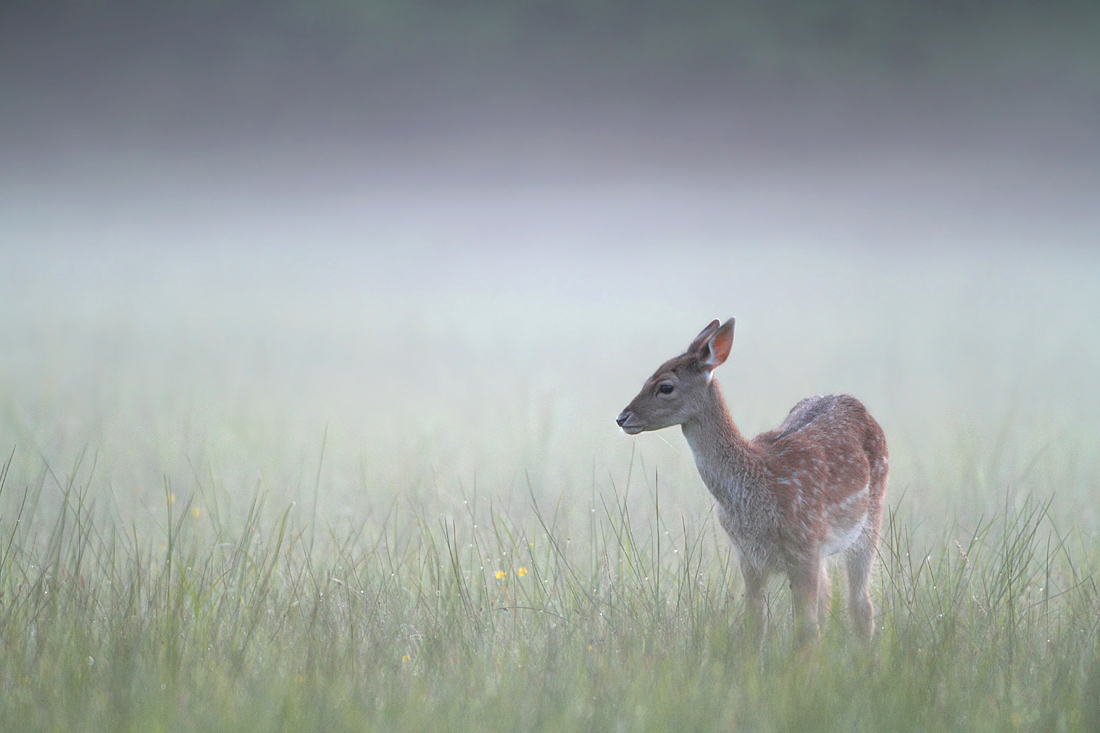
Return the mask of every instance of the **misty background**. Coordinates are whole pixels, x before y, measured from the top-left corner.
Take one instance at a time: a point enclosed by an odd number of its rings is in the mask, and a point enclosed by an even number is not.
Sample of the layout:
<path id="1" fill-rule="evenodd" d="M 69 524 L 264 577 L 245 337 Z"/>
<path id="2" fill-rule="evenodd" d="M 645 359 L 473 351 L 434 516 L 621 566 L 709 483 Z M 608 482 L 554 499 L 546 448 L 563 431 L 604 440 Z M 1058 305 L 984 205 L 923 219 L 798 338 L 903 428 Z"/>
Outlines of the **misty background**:
<path id="1" fill-rule="evenodd" d="M 1027 2 L 536 2 L 449 4 L 430 2 L 8 2 L 0 10 L 0 454 L 16 449 L 13 485 L 85 483 L 124 521 L 155 505 L 167 479 L 181 496 L 195 491 L 200 475 L 244 502 L 258 484 L 281 501 L 309 502 L 316 481 L 325 519 L 370 514 L 397 493 L 446 512 L 475 490 L 521 512 L 528 486 L 567 503 L 622 488 L 635 450 L 644 477 L 660 469 L 663 507 L 701 517 L 710 507 L 677 431 L 625 439 L 612 421 L 654 367 L 683 348 L 711 318 L 738 317 L 734 354 L 718 374 L 738 425 L 749 435 L 776 425 L 801 396 L 847 390 L 864 400 L 886 429 L 892 452 L 891 499 L 928 518 L 945 511 L 975 517 L 1017 494 L 1057 495 L 1061 514 L 1094 529 L 1100 435 L 1100 338 L 1100 6 L 1086 1 Z"/>

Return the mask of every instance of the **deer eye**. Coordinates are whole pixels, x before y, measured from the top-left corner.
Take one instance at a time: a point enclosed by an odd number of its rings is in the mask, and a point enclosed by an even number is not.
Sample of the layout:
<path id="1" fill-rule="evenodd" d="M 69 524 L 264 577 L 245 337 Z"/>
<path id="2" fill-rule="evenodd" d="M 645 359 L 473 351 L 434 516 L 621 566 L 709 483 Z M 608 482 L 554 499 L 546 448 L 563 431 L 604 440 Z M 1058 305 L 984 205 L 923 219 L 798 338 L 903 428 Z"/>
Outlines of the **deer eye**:
<path id="1" fill-rule="evenodd" d="M 663 394 L 671 394 L 674 389 L 673 385 L 669 383 L 663 383 L 658 388 L 658 393 Z"/>

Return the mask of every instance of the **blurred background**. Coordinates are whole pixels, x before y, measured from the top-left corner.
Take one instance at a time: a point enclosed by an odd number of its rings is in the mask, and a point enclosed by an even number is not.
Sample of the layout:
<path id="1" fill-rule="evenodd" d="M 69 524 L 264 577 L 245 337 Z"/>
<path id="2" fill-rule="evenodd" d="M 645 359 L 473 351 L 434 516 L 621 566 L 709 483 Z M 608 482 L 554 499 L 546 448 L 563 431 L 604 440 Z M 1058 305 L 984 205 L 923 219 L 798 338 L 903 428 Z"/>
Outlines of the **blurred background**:
<path id="1" fill-rule="evenodd" d="M 1093 2 L 796 0 L 443 3 L 430 1 L 190 2 L 8 0 L 0 10 L 0 454 L 15 453 L 2 506 L 38 485 L 46 507 L 68 482 L 87 487 L 101 509 L 122 522 L 156 514 L 167 484 L 183 498 L 210 487 L 245 504 L 260 487 L 276 507 L 313 505 L 325 522 L 363 521 L 402 495 L 426 513 L 452 513 L 473 494 L 520 514 L 535 496 L 587 508 L 599 493 L 623 495 L 629 475 L 643 512 L 659 479 L 662 509 L 701 519 L 711 507 L 679 431 L 624 437 L 612 420 L 658 363 L 680 352 L 710 318 L 738 317 L 734 354 L 717 375 L 737 422 L 748 435 L 777 425 L 797 400 L 813 393 L 850 392 L 863 400 L 886 429 L 893 455 L 890 500 L 935 531 L 945 513 L 971 520 L 1027 495 L 1054 496 L 1053 514 L 1095 533 L 1100 472 L 1100 245 L 1100 7 Z"/>

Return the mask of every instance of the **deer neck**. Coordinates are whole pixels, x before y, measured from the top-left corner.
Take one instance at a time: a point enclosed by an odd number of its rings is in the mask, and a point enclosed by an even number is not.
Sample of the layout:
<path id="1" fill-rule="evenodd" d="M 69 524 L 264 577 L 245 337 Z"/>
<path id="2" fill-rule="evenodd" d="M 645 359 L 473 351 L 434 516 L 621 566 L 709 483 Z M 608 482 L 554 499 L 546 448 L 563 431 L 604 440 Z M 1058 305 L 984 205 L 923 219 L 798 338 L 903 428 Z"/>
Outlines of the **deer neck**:
<path id="1" fill-rule="evenodd" d="M 717 500 L 727 505 L 745 492 L 762 470 L 759 457 L 754 453 L 734 424 L 717 383 L 712 380 L 708 386 L 702 409 L 692 418 L 682 424 L 682 431 L 693 453 L 698 470 L 708 489 Z"/>

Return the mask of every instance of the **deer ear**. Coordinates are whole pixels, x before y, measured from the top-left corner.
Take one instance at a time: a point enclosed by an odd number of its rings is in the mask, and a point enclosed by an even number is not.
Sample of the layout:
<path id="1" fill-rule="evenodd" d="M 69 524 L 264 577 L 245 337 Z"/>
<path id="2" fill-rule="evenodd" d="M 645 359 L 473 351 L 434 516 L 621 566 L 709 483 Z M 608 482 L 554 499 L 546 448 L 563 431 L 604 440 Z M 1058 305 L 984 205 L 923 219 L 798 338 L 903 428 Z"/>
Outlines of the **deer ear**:
<path id="1" fill-rule="evenodd" d="M 720 322 L 716 318 L 705 327 L 691 343 L 687 349 L 686 353 L 690 354 L 697 353 L 703 346 L 706 341 L 720 326 Z"/>
<path id="2" fill-rule="evenodd" d="M 731 318 L 711 333 L 702 345 L 698 355 L 699 364 L 708 372 L 725 362 L 729 355 L 732 345 L 735 320 Z"/>

